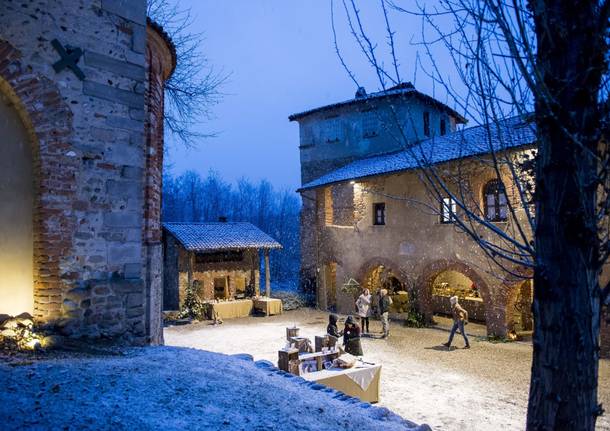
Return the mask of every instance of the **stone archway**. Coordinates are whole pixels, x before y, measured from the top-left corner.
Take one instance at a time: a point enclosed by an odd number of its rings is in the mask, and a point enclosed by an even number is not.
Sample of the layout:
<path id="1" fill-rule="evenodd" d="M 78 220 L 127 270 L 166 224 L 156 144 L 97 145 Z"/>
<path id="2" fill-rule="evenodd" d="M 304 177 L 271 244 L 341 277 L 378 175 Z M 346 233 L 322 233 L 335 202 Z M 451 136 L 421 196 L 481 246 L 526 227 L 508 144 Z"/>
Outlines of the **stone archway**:
<path id="1" fill-rule="evenodd" d="M 71 287 L 72 273 L 62 262 L 70 253 L 76 220 L 72 214 L 75 208 L 76 174 L 80 161 L 71 149 L 72 114 L 55 84 L 46 77 L 33 74 L 20 62 L 20 52 L 7 42 L 0 39 L 0 91 L 11 104 L 22 124 L 31 144 L 33 184 L 32 205 L 32 243 L 33 315 L 38 322 L 48 321 L 62 316 L 64 295 Z"/>
<path id="2" fill-rule="evenodd" d="M 417 280 L 416 285 L 419 309 L 427 318 L 431 320 L 434 313 L 433 304 L 433 282 L 439 274 L 449 271 L 454 271 L 459 273 L 471 280 L 476 286 L 483 301 L 485 309 L 484 316 L 488 334 L 504 334 L 506 329 L 504 324 L 499 325 L 496 316 L 496 308 L 491 299 L 491 293 L 490 288 L 486 281 L 470 266 L 464 262 L 442 259 L 426 264 L 423 268 Z"/>
<path id="3" fill-rule="evenodd" d="M 0 142 L 0 209 L 0 278 L 0 313 L 14 315 L 23 312 L 33 313 L 33 301 L 34 297 L 33 284 L 33 208 L 34 192 L 32 168 L 32 147 L 28 133 L 12 103 L 0 91 L 0 128 L 2 135 Z"/>
<path id="4" fill-rule="evenodd" d="M 525 268 L 512 268 L 512 273 L 507 275 L 500 286 L 500 291 L 497 295 L 501 301 L 505 304 L 505 325 L 508 330 L 523 331 L 529 331 L 533 330 L 533 314 L 531 309 L 531 305 L 533 300 L 533 270 Z"/>
<path id="5" fill-rule="evenodd" d="M 373 286 L 367 285 L 367 278 L 369 278 L 374 271 L 378 271 L 380 268 L 384 274 L 384 280 L 381 280 L 382 284 L 384 282 L 388 284 L 395 284 L 396 282 L 400 283 L 403 287 L 407 285 L 405 276 L 399 268 L 401 268 L 396 263 L 389 259 L 380 257 L 376 257 L 367 261 L 361 266 L 357 276 L 357 279 L 360 283 L 362 287 L 367 287 L 371 290 L 371 294 L 375 292 L 379 286 Z"/>

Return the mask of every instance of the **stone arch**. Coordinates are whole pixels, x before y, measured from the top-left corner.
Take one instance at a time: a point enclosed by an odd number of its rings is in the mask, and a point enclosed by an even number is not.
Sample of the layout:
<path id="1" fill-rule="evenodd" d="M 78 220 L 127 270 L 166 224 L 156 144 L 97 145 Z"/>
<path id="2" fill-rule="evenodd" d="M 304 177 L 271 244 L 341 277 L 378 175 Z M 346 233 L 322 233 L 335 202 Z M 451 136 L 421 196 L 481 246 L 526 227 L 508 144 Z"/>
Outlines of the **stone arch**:
<path id="1" fill-rule="evenodd" d="M 528 281 L 533 283 L 533 270 L 530 268 L 519 267 L 517 268 L 512 268 L 510 273 L 507 274 L 500 285 L 500 291 L 498 294 L 499 298 L 503 303 L 505 307 L 505 325 L 508 330 L 517 329 L 515 318 L 514 320 L 515 313 L 513 312 L 516 306 L 522 290 L 524 288 L 523 284 Z M 531 299 L 529 305 L 531 309 Z M 526 306 L 524 303 L 520 306 Z M 530 311 L 530 319 L 532 318 Z"/>
<path id="2" fill-rule="evenodd" d="M 427 318 L 431 320 L 433 315 L 432 298 L 432 284 L 435 278 L 440 274 L 446 271 L 455 271 L 460 273 L 467 277 L 475 283 L 483 300 L 485 307 L 485 316 L 488 333 L 497 333 L 494 315 L 494 308 L 491 299 L 491 293 L 489 285 L 481 275 L 468 264 L 460 261 L 445 259 L 440 259 L 424 265 L 416 282 L 417 298 L 419 309 Z"/>
<path id="3" fill-rule="evenodd" d="M 365 285 L 365 280 L 370 273 L 372 271 L 381 266 L 387 268 L 391 271 L 393 276 L 404 286 L 408 286 L 406 274 L 402 271 L 400 266 L 390 259 L 382 257 L 374 257 L 365 262 L 360 268 L 357 277 L 357 279 L 361 285 Z"/>
<path id="4" fill-rule="evenodd" d="M 71 255 L 72 237 L 77 222 L 71 214 L 74 209 L 77 182 L 76 174 L 80 160 L 71 148 L 70 141 L 72 130 L 72 114 L 55 84 L 46 77 L 34 73 L 21 63 L 21 53 L 6 41 L 0 39 L 0 91 L 14 106 L 29 136 L 32 147 L 32 168 L 34 180 L 33 225 L 33 251 L 34 317 L 39 322 L 45 322 L 62 316 L 64 295 L 71 287 L 71 281 L 74 277 L 70 270 L 64 266 L 62 260 Z"/>

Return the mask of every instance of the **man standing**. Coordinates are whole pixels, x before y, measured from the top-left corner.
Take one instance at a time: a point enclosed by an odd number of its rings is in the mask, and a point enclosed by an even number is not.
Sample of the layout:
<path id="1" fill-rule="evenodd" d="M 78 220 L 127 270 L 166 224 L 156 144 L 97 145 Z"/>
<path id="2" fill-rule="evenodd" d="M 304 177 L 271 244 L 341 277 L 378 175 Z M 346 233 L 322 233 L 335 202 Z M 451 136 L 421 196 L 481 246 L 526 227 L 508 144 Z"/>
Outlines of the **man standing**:
<path id="1" fill-rule="evenodd" d="M 442 344 L 445 346 L 450 347 L 454 336 L 457 329 L 459 329 L 464 339 L 465 343 L 465 349 L 470 349 L 469 341 L 465 332 L 465 324 L 468 320 L 468 312 L 459 305 L 457 296 L 452 296 L 450 299 L 452 316 L 454 322 L 449 337 L 448 342 Z"/>
<path id="2" fill-rule="evenodd" d="M 387 338 L 389 335 L 389 309 L 393 302 L 386 289 L 381 289 L 380 293 L 381 295 L 379 302 L 379 310 L 381 318 L 382 326 L 383 330 L 383 334 L 382 338 Z"/>

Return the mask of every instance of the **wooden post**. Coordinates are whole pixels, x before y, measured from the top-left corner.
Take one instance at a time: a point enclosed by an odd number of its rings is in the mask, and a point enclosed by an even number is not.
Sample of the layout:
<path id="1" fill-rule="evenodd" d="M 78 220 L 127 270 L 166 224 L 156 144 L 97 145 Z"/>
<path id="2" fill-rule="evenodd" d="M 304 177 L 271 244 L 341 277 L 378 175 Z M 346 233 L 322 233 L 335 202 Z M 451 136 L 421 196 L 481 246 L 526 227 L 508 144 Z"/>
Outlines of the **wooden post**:
<path id="1" fill-rule="evenodd" d="M 271 293 L 270 280 L 270 276 L 269 255 L 269 249 L 265 249 L 264 251 L 265 267 L 265 279 L 266 297 L 270 297 Z"/>
<path id="2" fill-rule="evenodd" d="M 193 252 L 189 252 L 188 257 L 188 286 L 192 291 L 193 283 L 193 274 L 194 258 L 194 254 Z"/>

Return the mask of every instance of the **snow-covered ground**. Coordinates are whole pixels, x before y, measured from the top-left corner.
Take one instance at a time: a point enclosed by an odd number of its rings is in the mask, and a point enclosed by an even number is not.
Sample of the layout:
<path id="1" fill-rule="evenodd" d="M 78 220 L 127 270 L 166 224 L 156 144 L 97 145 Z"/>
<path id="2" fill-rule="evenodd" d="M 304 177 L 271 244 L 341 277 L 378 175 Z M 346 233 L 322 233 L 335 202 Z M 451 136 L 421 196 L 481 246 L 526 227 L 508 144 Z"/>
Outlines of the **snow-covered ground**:
<path id="1" fill-rule="evenodd" d="M 387 409 L 373 408 L 369 405 L 340 400 L 335 392 L 296 383 L 300 378 L 282 376 L 268 369 L 258 368 L 250 361 L 199 350 L 171 347 L 130 348 L 117 355 L 90 357 L 67 357 L 49 360 L 8 364 L 0 362 L 0 429 L 5 430 L 192 430 L 288 430 L 410 430 L 411 425 Z"/>
<path id="2" fill-rule="evenodd" d="M 468 332 L 474 334 L 471 338 L 472 350 L 462 350 L 463 341 L 458 334 L 453 345 L 459 348 L 449 351 L 439 345 L 447 340 L 448 320 L 439 319 L 441 328 L 411 329 L 393 325 L 391 337 L 387 340 L 363 338 L 363 349 L 367 359 L 382 363 L 381 400 L 380 404 L 416 423 L 426 423 L 436 430 L 523 430 L 525 424 L 531 357 L 531 345 L 527 343 L 505 343 L 493 344 L 483 340 L 484 326 L 472 324 L 468 326 Z M 165 339 L 167 345 L 195 347 L 218 352 L 233 353 L 248 352 L 256 358 L 277 362 L 277 350 L 285 344 L 285 327 L 296 324 L 301 330 L 301 335 L 312 338 L 325 332 L 327 313 L 304 309 L 266 318 L 254 317 L 226 321 L 222 326 L 211 326 L 207 322 L 185 326 L 166 328 Z M 600 364 L 599 397 L 604 406 L 610 406 L 610 361 L 604 359 Z M 610 417 L 604 416 L 598 420 L 598 430 L 610 430 Z M 379 322 L 372 322 L 371 330 L 380 331 Z"/>

